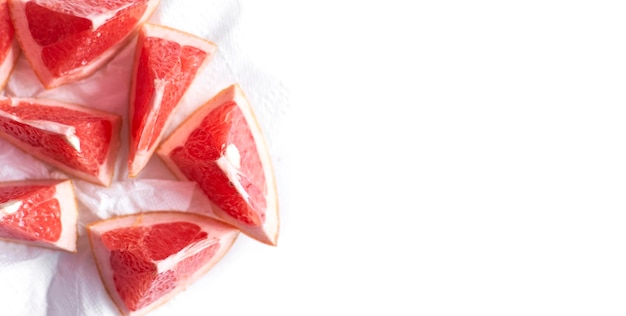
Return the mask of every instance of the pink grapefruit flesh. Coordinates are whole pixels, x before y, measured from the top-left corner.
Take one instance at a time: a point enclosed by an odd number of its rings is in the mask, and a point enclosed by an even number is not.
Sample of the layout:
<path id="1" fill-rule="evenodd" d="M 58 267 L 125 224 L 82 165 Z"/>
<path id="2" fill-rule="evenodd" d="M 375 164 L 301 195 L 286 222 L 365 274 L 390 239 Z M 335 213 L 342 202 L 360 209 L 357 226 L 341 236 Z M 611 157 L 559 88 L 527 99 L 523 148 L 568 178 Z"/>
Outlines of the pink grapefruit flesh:
<path id="1" fill-rule="evenodd" d="M 26 181 L 16 181 L 0 183 L 0 238 L 25 244 L 63 250 L 71 252 L 76 252 L 77 228 L 77 208 L 73 188 L 70 180 L 30 180 Z"/>
<path id="2" fill-rule="evenodd" d="M 196 182 L 212 203 L 212 211 L 210 215 L 237 227 L 251 237 L 270 245 L 276 245 L 279 225 L 277 196 L 271 161 L 259 126 L 256 121 L 252 110 L 239 85 L 232 85 L 222 91 L 199 109 L 170 135 L 156 152 L 179 179 Z"/>
<path id="3" fill-rule="evenodd" d="M 130 127 L 130 149 L 128 165 L 130 178 L 138 175 L 148 162 L 160 141 L 173 113 L 196 76 L 212 58 L 216 50 L 216 45 L 206 40 L 187 33 L 161 26 L 146 24 L 141 29 L 137 43 L 131 88 Z"/>
<path id="4" fill-rule="evenodd" d="M 233 244 L 239 232 L 236 228 L 204 216 L 195 214 L 176 212 L 152 212 L 116 217 L 95 223 L 88 226 L 89 237 L 94 255 L 104 284 L 110 296 L 124 315 L 141 315 L 166 302 L 204 274 L 224 256 Z"/>
<path id="5" fill-rule="evenodd" d="M 10 76 L 19 56 L 19 48 L 18 43 L 15 37 L 13 25 L 10 19 L 9 8 L 7 0 L 0 0 L 0 90 L 3 89 Z"/>
<path id="6" fill-rule="evenodd" d="M 112 180 L 115 160 L 120 144 L 121 117 L 116 115 L 90 109 L 75 105 L 50 100 L 14 98 L 0 98 L 0 136 L 31 155 L 69 174 L 84 180 L 105 186 L 109 186 Z"/>
<path id="7" fill-rule="evenodd" d="M 52 88 L 86 78 L 115 56 L 136 33 L 138 29 L 152 14 L 159 2 L 158 0 L 99 0 L 77 1 L 37 0 L 9 0 L 11 16 L 19 44 L 36 74 L 46 88 Z"/>

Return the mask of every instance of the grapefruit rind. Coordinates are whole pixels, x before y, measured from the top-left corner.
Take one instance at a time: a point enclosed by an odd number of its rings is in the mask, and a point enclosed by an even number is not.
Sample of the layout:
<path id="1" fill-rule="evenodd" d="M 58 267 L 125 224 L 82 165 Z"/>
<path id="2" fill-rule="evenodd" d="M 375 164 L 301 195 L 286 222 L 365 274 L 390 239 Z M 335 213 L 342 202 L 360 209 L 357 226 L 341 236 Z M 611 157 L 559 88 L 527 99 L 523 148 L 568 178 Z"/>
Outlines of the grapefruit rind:
<path id="1" fill-rule="evenodd" d="M 29 30 L 28 21 L 26 17 L 25 9 L 26 3 L 34 0 L 9 0 L 9 4 L 11 17 L 15 30 L 15 34 L 18 44 L 39 80 L 46 89 L 51 89 L 87 78 L 111 60 L 134 36 L 142 25 L 151 17 L 159 3 L 160 0 L 149 0 L 146 10 L 132 31 L 98 57 L 91 62 L 86 64 L 82 67 L 76 68 L 70 72 L 58 77 L 54 76 L 45 65 L 41 57 L 42 49 L 31 36 Z M 101 25 L 113 15 L 101 13 L 95 16 L 96 11 L 91 12 L 80 12 L 77 16 L 85 17 L 91 20 L 94 29 Z M 60 3 L 59 1 L 51 0 L 45 2 Z M 72 2 L 68 1 L 65 4 L 70 3 L 70 7 Z"/>
<path id="2" fill-rule="evenodd" d="M 109 145 L 107 157 L 104 163 L 100 166 L 100 170 L 97 176 L 91 175 L 71 168 L 47 156 L 40 147 L 36 147 L 18 140 L 0 130 L 0 137 L 6 140 L 10 143 L 26 153 L 70 175 L 99 185 L 108 187 L 112 183 L 115 167 L 116 158 L 121 144 L 120 132 L 121 128 L 122 120 L 121 116 L 80 106 L 73 104 L 44 99 L 18 98 L 14 98 L 0 97 L 0 100 L 9 100 L 14 104 L 18 104 L 24 102 L 47 106 L 56 106 L 96 115 L 111 122 L 112 126 L 111 144 Z M 47 124 L 42 120 L 18 120 L 22 123 L 35 127 L 40 128 L 47 125 L 47 128 L 53 128 L 55 124 Z M 0 110 L 0 116 L 15 120 L 15 116 Z"/>
<path id="3" fill-rule="evenodd" d="M 164 26 L 145 23 L 139 32 L 133 65 L 130 95 L 129 118 L 132 125 L 134 123 L 136 80 L 140 57 L 142 50 L 142 45 L 147 37 L 154 37 L 178 43 L 182 46 L 191 46 L 207 52 L 207 56 L 198 68 L 196 72 L 196 76 L 203 71 L 213 58 L 217 49 L 216 44 L 203 38 L 178 30 Z M 170 115 L 164 125 L 154 144 L 146 150 L 131 149 L 128 164 L 129 177 L 134 179 L 147 164 L 157 148 L 167 128 L 171 123 L 173 115 Z M 156 116 L 160 107 L 160 98 L 155 97 L 149 107 L 151 110 L 148 114 L 148 122 L 156 120 Z M 168 82 L 154 82 L 157 97 L 162 94 Z M 188 89 L 187 89 L 173 109 L 172 114 L 179 107 Z M 134 143 L 133 134 L 132 131 L 129 135 L 131 147 Z M 150 133 L 144 129 L 147 125 L 146 124 L 140 134 Z"/>
<path id="4" fill-rule="evenodd" d="M 256 147 L 262 164 L 267 186 L 265 218 L 265 222 L 260 226 L 247 225 L 231 216 L 211 201 L 211 211 L 208 215 L 239 228 L 246 235 L 268 245 L 276 246 L 277 242 L 280 224 L 276 184 L 271 159 L 260 126 L 248 101 L 241 88 L 238 84 L 233 84 L 220 92 L 199 108 L 180 125 L 157 149 L 157 153 L 164 163 L 179 180 L 190 181 L 181 171 L 170 157 L 172 150 L 182 145 L 189 136 L 201 123 L 204 118 L 215 108 L 232 100 L 239 106 L 254 137 Z"/>
<path id="5" fill-rule="evenodd" d="M 167 302 L 205 274 L 223 258 L 235 242 L 239 234 L 239 230 L 231 226 L 201 215 L 190 213 L 171 211 L 158 211 L 126 215 L 103 220 L 89 224 L 87 229 L 92 252 L 102 281 L 108 294 L 123 315 L 132 316 L 144 315 Z M 219 239 L 220 247 L 213 257 L 190 277 L 171 291 L 144 308 L 134 311 L 129 310 L 116 290 L 113 280 L 113 272 L 110 266 L 108 252 L 109 252 L 102 241 L 102 235 L 108 231 L 125 227 L 144 226 L 181 221 L 190 222 L 202 227 L 204 231 Z"/>
<path id="6" fill-rule="evenodd" d="M 34 246 L 47 248 L 75 253 L 77 252 L 77 237 L 78 239 L 77 225 L 78 209 L 73 185 L 71 179 L 61 180 L 45 179 L 47 180 L 36 180 L 14 181 L 4 182 L 0 183 L 0 187 L 24 185 L 32 185 L 55 186 L 56 190 L 54 197 L 59 202 L 60 210 L 60 219 L 62 227 L 61 235 L 56 242 L 36 241 L 26 241 L 0 238 L 2 240 L 18 243 L 30 246 Z M 3 216 L 0 213 L 0 218 Z"/>

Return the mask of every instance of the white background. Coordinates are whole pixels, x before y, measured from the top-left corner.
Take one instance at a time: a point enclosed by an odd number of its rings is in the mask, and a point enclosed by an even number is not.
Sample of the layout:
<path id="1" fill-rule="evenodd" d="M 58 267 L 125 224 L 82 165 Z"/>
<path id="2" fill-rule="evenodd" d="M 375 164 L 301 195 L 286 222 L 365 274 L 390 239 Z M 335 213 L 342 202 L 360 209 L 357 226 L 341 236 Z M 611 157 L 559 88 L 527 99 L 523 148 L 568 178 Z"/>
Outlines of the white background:
<path id="1" fill-rule="evenodd" d="M 293 105 L 281 144 L 289 151 L 280 174 L 283 222 L 278 248 L 250 246 L 249 258 L 256 265 L 227 263 L 214 278 L 250 279 L 236 285 L 240 290 L 211 300 L 219 314 L 304 315 L 620 315 L 626 314 L 626 5 L 620 1 L 313 1 L 245 0 L 243 21 L 252 57 L 289 86 Z"/>

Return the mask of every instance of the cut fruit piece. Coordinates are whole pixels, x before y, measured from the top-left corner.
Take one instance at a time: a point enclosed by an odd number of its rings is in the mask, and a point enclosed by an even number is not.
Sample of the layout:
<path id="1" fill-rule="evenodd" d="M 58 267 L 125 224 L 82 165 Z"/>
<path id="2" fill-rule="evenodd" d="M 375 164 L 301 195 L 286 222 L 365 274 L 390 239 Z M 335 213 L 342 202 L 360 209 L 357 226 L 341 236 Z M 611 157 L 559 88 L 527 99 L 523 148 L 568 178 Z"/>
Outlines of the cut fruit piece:
<path id="1" fill-rule="evenodd" d="M 75 177 L 108 187 L 112 181 L 115 161 L 120 145 L 121 116 L 116 115 L 65 103 L 50 100 L 0 97 L 0 136 L 27 153 Z"/>
<path id="2" fill-rule="evenodd" d="M 136 33 L 141 25 L 151 16 L 158 4 L 159 0 L 101 0 L 79 1 L 37 0 L 9 0 L 11 16 L 19 44 L 26 58 L 44 86 L 49 89 L 88 77 L 117 54 Z"/>
<path id="3" fill-rule="evenodd" d="M 0 90 L 3 90 L 11 74 L 19 56 L 19 46 L 14 34 L 14 29 L 10 19 L 9 8 L 7 0 L 0 0 Z"/>
<path id="4" fill-rule="evenodd" d="M 76 253 L 77 229 L 77 207 L 73 188 L 71 180 L 28 180 L 26 181 L 16 181 L 0 183 L 0 238 L 25 244 L 63 250 Z"/>
<path id="5" fill-rule="evenodd" d="M 204 216 L 180 212 L 150 212 L 116 217 L 91 224 L 87 227 L 92 248 L 102 280 L 111 298 L 124 315 L 141 315 L 166 302 L 211 269 L 229 250 L 239 233 L 236 228 Z"/>
<path id="6" fill-rule="evenodd" d="M 146 165 L 160 142 L 164 132 L 181 100 L 196 76 L 212 58 L 216 50 L 216 45 L 202 38 L 176 30 L 156 25 L 146 24 L 142 28 L 138 38 L 132 78 L 130 106 L 130 145 L 128 165 L 129 177 L 135 177 Z"/>
<path id="7" fill-rule="evenodd" d="M 239 228 L 242 232 L 266 244 L 276 245 L 279 227 L 278 204 L 274 177 L 270 157 L 260 129 L 249 103 L 238 85 L 232 85 L 222 91 L 201 107 L 182 124 L 162 144 L 156 152 L 179 179 L 196 182 L 211 202 L 213 216 Z"/>

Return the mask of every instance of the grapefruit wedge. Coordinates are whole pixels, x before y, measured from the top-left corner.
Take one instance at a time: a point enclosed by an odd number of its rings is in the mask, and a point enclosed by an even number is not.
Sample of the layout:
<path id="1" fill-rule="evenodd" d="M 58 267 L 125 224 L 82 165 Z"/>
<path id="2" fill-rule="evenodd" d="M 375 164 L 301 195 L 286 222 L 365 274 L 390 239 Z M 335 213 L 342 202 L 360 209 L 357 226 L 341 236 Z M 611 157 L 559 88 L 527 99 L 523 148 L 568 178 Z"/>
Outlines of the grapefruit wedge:
<path id="1" fill-rule="evenodd" d="M 189 213 L 175 212 L 150 212 L 117 217 L 90 224 L 87 228 L 92 250 L 103 282 L 111 298 L 124 315 L 142 315 L 166 302 L 211 269 L 228 251 L 238 236 L 239 231 L 233 227 L 207 217 Z"/>
<path id="2" fill-rule="evenodd" d="M 151 16 L 158 4 L 159 0 L 99 0 L 77 1 L 39 0 L 9 0 L 11 16 L 19 45 L 34 71 L 44 86 L 49 89 L 88 77 L 118 53 L 137 31 L 142 24 Z"/>
<path id="3" fill-rule="evenodd" d="M 19 56 L 19 47 L 16 39 L 15 38 L 14 29 L 10 19 L 9 8 L 7 0 L 0 0 L 0 90 L 4 89 L 4 87 L 10 76 Z"/>
<path id="4" fill-rule="evenodd" d="M 138 38 L 132 78 L 130 106 L 130 145 L 128 165 L 129 177 L 135 177 L 145 167 L 160 141 L 173 113 L 196 76 L 212 58 L 216 50 L 216 45 L 202 38 L 173 29 L 155 25 L 145 24 L 142 28 Z"/>
<path id="5" fill-rule="evenodd" d="M 16 181 L 0 183 L 0 238 L 25 244 L 63 250 L 76 253 L 77 227 L 77 207 L 72 184 L 70 180 L 28 180 L 26 181 Z"/>
<path id="6" fill-rule="evenodd" d="M 109 186 L 112 180 L 115 161 L 120 145 L 120 136 L 121 120 L 120 116 L 61 102 L 41 99 L 11 98 L 0 97 L 0 136 L 25 152 L 75 177 L 104 186 Z"/>
<path id="7" fill-rule="evenodd" d="M 202 106 L 172 133 L 162 144 L 156 152 L 179 179 L 196 182 L 212 203 L 213 216 L 236 227 L 249 236 L 269 245 L 276 245 L 279 227 L 278 204 L 274 177 L 270 157 L 262 133 L 249 104 L 239 85 L 232 85 L 222 91 Z"/>

